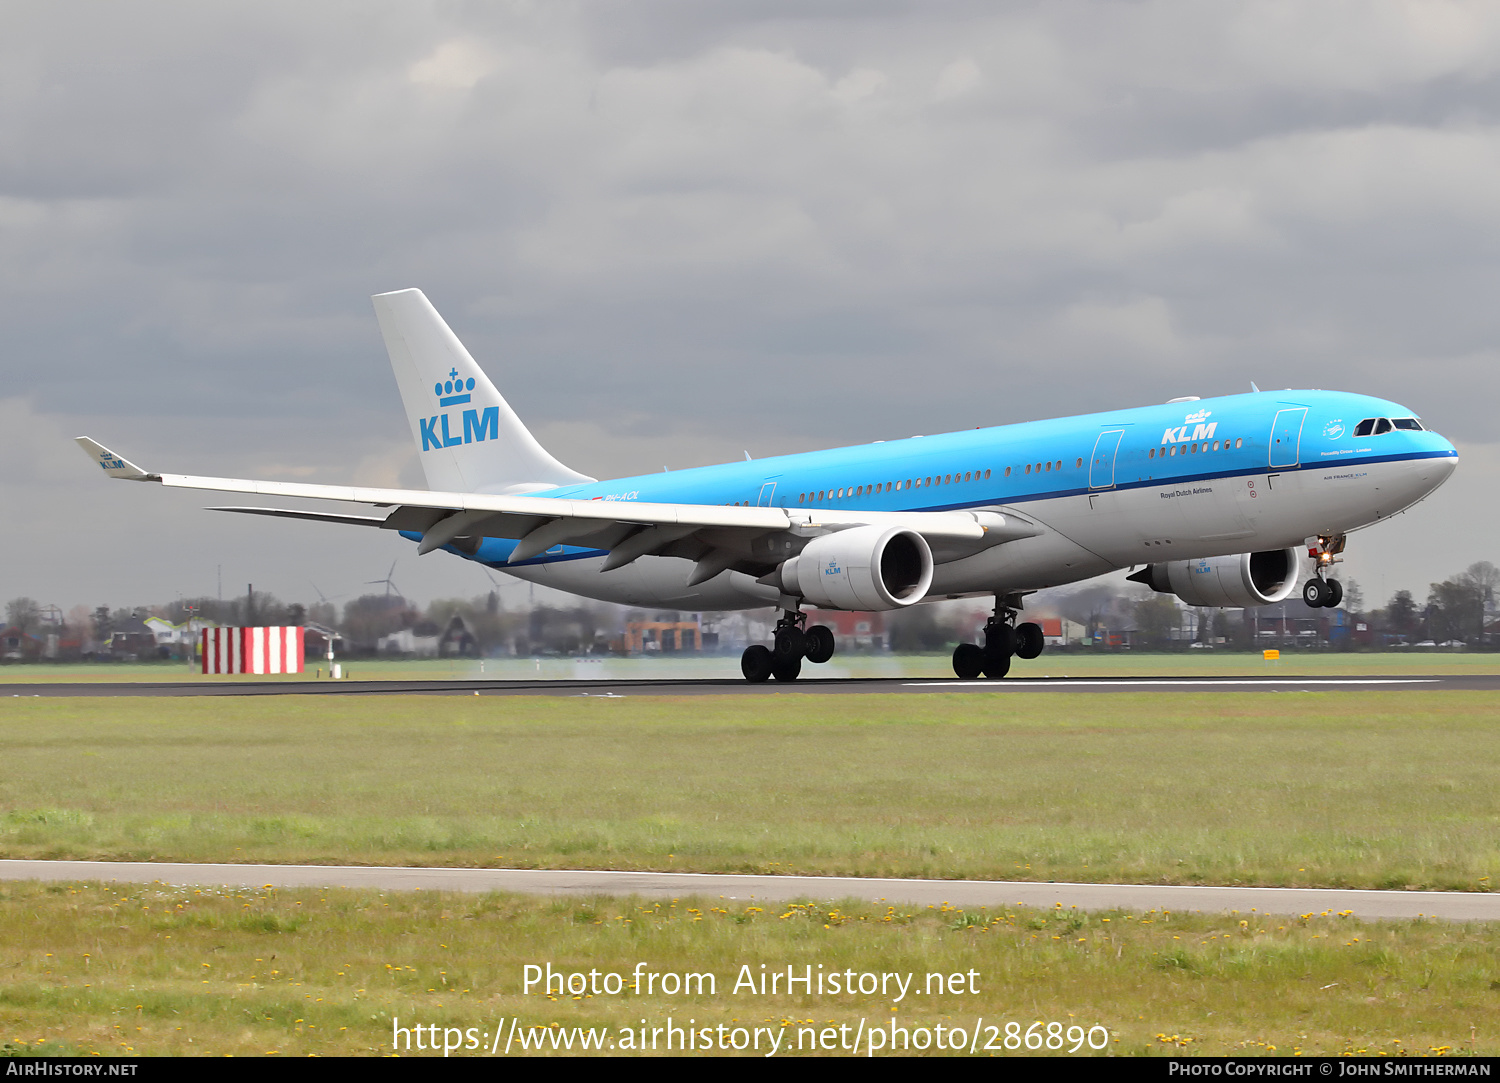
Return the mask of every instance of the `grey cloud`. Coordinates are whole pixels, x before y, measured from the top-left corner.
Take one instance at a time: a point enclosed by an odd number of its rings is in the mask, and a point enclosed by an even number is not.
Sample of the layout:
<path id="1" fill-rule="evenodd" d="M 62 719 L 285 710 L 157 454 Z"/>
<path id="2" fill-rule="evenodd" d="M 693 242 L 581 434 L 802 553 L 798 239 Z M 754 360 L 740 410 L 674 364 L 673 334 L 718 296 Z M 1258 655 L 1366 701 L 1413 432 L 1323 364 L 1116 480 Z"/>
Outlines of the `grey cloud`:
<path id="1" fill-rule="evenodd" d="M 1453 437 L 1494 444 L 1497 161 L 1496 96 L 1500 19 L 1487 5 L 1379 4 L 1354 28 L 1339 4 L 1212 6 L 1185 2 L 1140 4 L 510 5 L 9 5 L 0 20 L 0 392 L 49 417 L 91 417 L 192 469 L 236 473 L 308 463 L 322 480 L 360 469 L 400 474 L 406 433 L 367 297 L 386 288 L 423 287 L 537 431 L 556 433 L 558 456 L 589 471 L 628 472 L 711 460 L 852 442 L 1263 386 L 1319 385 L 1369 391 L 1407 403 Z M 85 505 L 99 496 L 80 456 L 77 486 L 59 479 L 55 498 Z M 308 553 L 292 539 L 276 558 L 291 567 Z M 128 501 L 110 507 L 141 530 Z"/>

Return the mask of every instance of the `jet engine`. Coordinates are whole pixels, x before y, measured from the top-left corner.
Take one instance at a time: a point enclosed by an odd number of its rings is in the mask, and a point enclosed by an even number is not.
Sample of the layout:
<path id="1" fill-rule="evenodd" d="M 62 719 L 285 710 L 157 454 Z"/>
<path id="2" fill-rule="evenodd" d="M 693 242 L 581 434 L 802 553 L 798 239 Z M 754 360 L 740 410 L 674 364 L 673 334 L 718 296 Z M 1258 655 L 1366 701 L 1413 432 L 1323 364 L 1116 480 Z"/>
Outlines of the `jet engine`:
<path id="1" fill-rule="evenodd" d="M 819 607 L 855 611 L 880 611 L 907 607 L 924 599 L 933 579 L 933 560 L 929 546 L 920 534 L 902 527 L 863 526 L 840 531 L 813 539 L 796 555 L 782 564 L 775 575 L 762 581 L 774 582 L 786 594 L 799 596 Z"/>
<path id="2" fill-rule="evenodd" d="M 1281 602 L 1293 592 L 1297 582 L 1299 553 L 1293 548 L 1252 553 L 1152 564 L 1126 578 L 1140 582 L 1160 593 L 1174 594 L 1189 605 L 1208 607 L 1255 607 Z"/>

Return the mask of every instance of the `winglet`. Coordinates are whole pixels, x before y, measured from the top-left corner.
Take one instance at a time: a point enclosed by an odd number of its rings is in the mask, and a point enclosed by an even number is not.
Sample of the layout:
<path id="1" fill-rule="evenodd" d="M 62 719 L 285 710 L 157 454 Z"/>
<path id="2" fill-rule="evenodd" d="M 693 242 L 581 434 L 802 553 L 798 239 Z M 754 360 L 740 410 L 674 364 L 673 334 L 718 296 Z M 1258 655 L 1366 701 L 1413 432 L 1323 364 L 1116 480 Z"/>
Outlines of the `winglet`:
<path id="1" fill-rule="evenodd" d="M 148 473 L 129 461 L 119 456 L 88 437 L 79 437 L 75 440 L 84 450 L 88 456 L 100 466 L 110 478 L 140 481 L 160 481 L 160 475 Z"/>

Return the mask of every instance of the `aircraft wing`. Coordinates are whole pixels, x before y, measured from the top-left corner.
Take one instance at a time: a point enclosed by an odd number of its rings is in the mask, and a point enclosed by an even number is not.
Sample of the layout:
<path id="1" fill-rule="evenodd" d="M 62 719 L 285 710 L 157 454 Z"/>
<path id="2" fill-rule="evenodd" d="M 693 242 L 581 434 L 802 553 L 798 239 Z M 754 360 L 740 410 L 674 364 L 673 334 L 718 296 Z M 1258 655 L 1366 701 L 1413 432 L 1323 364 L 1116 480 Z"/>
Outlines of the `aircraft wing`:
<path id="1" fill-rule="evenodd" d="M 174 487 L 274 497 L 337 501 L 392 509 L 381 518 L 275 508 L 227 507 L 219 510 L 369 526 L 420 533 L 419 555 L 469 536 L 520 539 L 508 562 L 527 560 L 563 543 L 607 550 L 606 571 L 652 554 L 684 556 L 699 563 L 689 586 L 729 568 L 774 566 L 780 559 L 772 556 L 766 538 L 785 531 L 804 538 L 864 525 L 901 526 L 925 537 L 939 561 L 955 559 L 1006 541 L 1039 535 L 1043 528 L 1016 515 L 989 511 L 877 512 L 573 499 L 526 495 L 498 495 L 247 480 L 148 472 L 85 436 L 76 441 L 109 477 Z"/>

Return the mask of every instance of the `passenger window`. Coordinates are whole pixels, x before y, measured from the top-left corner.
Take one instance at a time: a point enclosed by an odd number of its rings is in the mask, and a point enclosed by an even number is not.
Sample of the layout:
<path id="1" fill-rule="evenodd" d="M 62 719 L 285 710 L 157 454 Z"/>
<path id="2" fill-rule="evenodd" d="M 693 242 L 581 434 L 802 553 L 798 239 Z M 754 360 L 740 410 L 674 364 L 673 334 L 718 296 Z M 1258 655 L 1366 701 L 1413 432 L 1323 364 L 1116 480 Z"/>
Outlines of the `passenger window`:
<path id="1" fill-rule="evenodd" d="M 1027 464 L 1025 470 L 1028 475 L 1030 474 L 1032 469 L 1031 464 Z"/>
<path id="2" fill-rule="evenodd" d="M 1082 457 L 1077 458 L 1076 467 L 1081 469 L 1083 462 Z"/>
<path id="3" fill-rule="evenodd" d="M 1237 438 L 1234 445 L 1237 450 L 1243 446 L 1243 438 Z"/>
<path id="4" fill-rule="evenodd" d="M 991 471 L 987 468 L 984 472 L 984 479 L 989 480 L 991 475 Z"/>
<path id="5" fill-rule="evenodd" d="M 1011 467 L 1006 467 L 1004 471 L 1004 477 L 1009 477 L 1011 474 Z"/>

